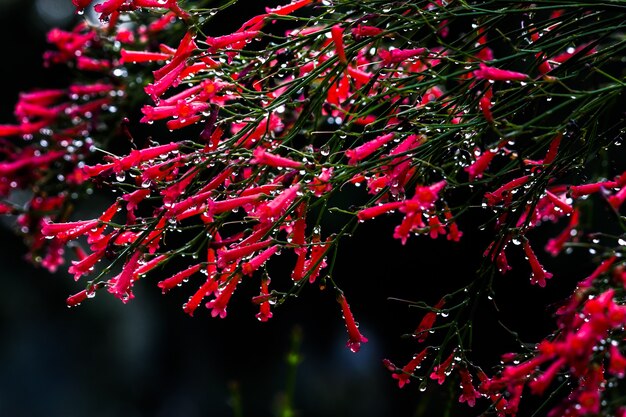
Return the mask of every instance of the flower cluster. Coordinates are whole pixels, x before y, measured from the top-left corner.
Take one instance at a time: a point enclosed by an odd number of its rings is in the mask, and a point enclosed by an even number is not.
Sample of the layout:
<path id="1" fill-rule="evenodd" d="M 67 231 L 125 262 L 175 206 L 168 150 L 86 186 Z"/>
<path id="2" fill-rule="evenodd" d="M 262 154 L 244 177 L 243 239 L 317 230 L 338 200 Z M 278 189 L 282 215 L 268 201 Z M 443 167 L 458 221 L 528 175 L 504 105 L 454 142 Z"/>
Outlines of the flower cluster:
<path id="1" fill-rule="evenodd" d="M 531 283 L 543 287 L 558 273 L 544 270 L 536 229 L 553 222 L 563 230 L 545 243 L 545 251 L 554 257 L 585 242 L 582 217 L 608 206 L 616 219 L 626 198 L 626 171 L 613 165 L 599 173 L 584 163 L 613 144 L 623 124 L 606 123 L 602 113 L 616 111 L 623 84 L 614 65 L 623 42 L 617 35 L 621 20 L 605 9 L 577 8 L 556 2 L 535 13 L 524 6 L 502 13 L 496 0 L 477 1 L 483 12 L 474 14 L 463 2 L 374 2 L 296 0 L 251 17 L 227 33 L 207 36 L 204 32 L 217 10 L 173 0 L 106 0 L 93 5 L 101 26 L 80 22 L 73 31 L 52 30 L 48 39 L 57 49 L 45 55 L 46 64 L 66 64 L 84 75 L 81 81 L 59 90 L 41 90 L 21 95 L 15 111 L 18 124 L 0 125 L 0 144 L 4 160 L 0 165 L 0 213 L 13 215 L 30 244 L 34 261 L 53 271 L 64 262 L 64 248 L 74 248 L 68 271 L 77 279 L 91 277 L 66 303 L 74 307 L 102 290 L 127 303 L 137 282 L 167 274 L 155 284 L 165 293 L 188 282 L 189 298 L 182 310 L 193 316 L 203 305 L 211 316 L 223 318 L 239 286 L 256 285 L 261 291 L 253 298 L 261 322 L 272 318 L 274 308 L 308 286 L 330 287 L 340 306 L 348 333 L 348 349 L 357 352 L 365 341 L 340 286 L 342 278 L 331 277 L 337 245 L 362 224 L 383 216 L 397 217 L 393 237 L 405 245 L 412 236 L 446 237 L 453 244 L 463 238 L 461 227 L 477 213 L 487 217 L 492 239 L 485 251 L 485 271 L 511 271 L 507 257 L 514 245 L 527 258 Z M 594 246 L 600 265 L 558 313 L 559 333 L 539 344 L 531 359 L 507 367 L 490 379 L 469 358 L 471 334 L 464 322 L 486 286 L 483 276 L 429 308 L 411 336 L 422 345 L 432 331 L 448 332 L 441 346 L 423 346 L 402 369 L 384 360 L 401 388 L 415 378 L 440 383 L 458 376 L 461 402 L 471 406 L 487 396 L 499 415 L 516 415 L 524 386 L 542 395 L 560 373 L 570 373 L 577 381 L 570 396 L 552 412 L 555 416 L 598 413 L 605 384 L 605 362 L 612 377 L 625 374 L 623 327 L 626 315 L 623 303 L 624 278 L 620 247 Z M 93 193 L 96 186 L 119 193 L 97 218 L 77 219 L 71 214 L 81 195 Z M 130 130 L 142 131 L 142 123 L 162 132 L 155 140 L 135 140 Z M 15 189 L 28 190 L 33 197 L 22 207 L 13 198 Z M 290 266 L 291 276 L 271 276 L 277 263 Z M 325 218 L 345 216 L 334 229 L 322 230 Z M 120 108 L 140 112 L 139 120 L 120 119 Z M 459 314 L 435 328 L 438 315 L 444 320 L 452 310 Z M 79 14 L 92 2 L 74 0 Z M 418 369 L 430 362 L 426 378 Z M 594 79 L 588 80 L 588 68 L 594 68 Z M 605 234 L 617 242 L 614 229 Z"/>

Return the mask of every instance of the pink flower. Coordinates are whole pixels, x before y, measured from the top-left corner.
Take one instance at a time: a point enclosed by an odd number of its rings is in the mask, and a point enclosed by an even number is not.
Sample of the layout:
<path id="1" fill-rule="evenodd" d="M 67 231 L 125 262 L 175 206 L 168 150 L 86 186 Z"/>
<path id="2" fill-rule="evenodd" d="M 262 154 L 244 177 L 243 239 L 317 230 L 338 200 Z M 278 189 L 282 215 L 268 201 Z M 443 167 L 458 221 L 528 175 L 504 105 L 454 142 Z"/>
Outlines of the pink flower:
<path id="1" fill-rule="evenodd" d="M 442 309 L 445 304 L 445 299 L 443 298 L 433 307 L 436 311 L 431 311 L 427 313 L 422 319 L 413 334 L 417 339 L 421 343 L 425 341 L 428 336 L 430 330 L 434 324 L 437 317 L 438 310 Z"/>
<path id="2" fill-rule="evenodd" d="M 541 287 L 546 287 L 546 280 L 552 277 L 551 273 L 545 271 L 543 267 L 539 262 L 537 258 L 528 241 L 529 240 L 524 240 L 523 249 L 530 264 L 532 270 L 531 279 L 531 284 L 537 284 Z"/>
<path id="3" fill-rule="evenodd" d="M 227 306 L 238 284 L 241 280 L 241 275 L 236 275 L 232 277 L 227 283 L 217 294 L 216 298 L 206 304 L 207 308 L 211 309 L 211 316 L 216 317 L 219 315 L 220 318 L 225 318 L 227 314 Z"/>
<path id="4" fill-rule="evenodd" d="M 117 276 L 109 280 L 109 286 L 108 291 L 119 299 L 124 303 L 125 303 L 134 297 L 131 290 L 134 272 L 137 267 L 138 262 L 143 253 L 139 250 L 135 250 L 123 267 L 122 272 Z"/>
<path id="5" fill-rule="evenodd" d="M 345 52 L 343 41 L 343 30 L 340 25 L 334 25 L 331 29 L 331 37 L 335 45 L 335 50 L 340 62 L 347 65 L 347 58 Z"/>
<path id="6" fill-rule="evenodd" d="M 280 249 L 280 245 L 275 245 L 265 250 L 248 261 L 242 264 L 242 270 L 243 274 L 250 276 L 266 262 L 271 257 Z"/>
<path id="7" fill-rule="evenodd" d="M 217 262 L 218 266 L 222 268 L 231 263 L 239 261 L 240 259 L 250 255 L 261 249 L 265 248 L 272 243 L 272 239 L 268 239 L 260 242 L 252 243 L 245 245 L 241 245 L 236 247 L 232 249 L 222 249 L 218 250 L 218 260 Z"/>
<path id="8" fill-rule="evenodd" d="M 72 266 L 69 267 L 68 272 L 74 275 L 74 279 L 77 280 L 83 275 L 87 275 L 92 271 L 94 266 L 99 260 L 103 258 L 105 253 L 104 249 L 93 253 L 78 261 L 72 261 Z"/>
<path id="9" fill-rule="evenodd" d="M 485 94 L 483 94 L 479 100 L 479 107 L 484 117 L 490 124 L 494 123 L 493 115 L 491 111 L 492 103 L 492 94 L 490 88 Z"/>
<path id="10" fill-rule="evenodd" d="M 380 34 L 384 31 L 377 27 L 358 24 L 356 28 L 351 28 L 351 32 L 356 38 L 363 37 L 372 37 Z"/>
<path id="11" fill-rule="evenodd" d="M 529 386 L 532 392 L 537 395 L 542 395 L 549 386 L 554 379 L 557 373 L 565 366 L 566 362 L 565 358 L 560 358 L 550 365 L 541 375 L 530 382 Z"/>
<path id="12" fill-rule="evenodd" d="M 451 365 L 454 359 L 455 351 L 453 351 L 446 360 L 438 365 L 434 366 L 432 373 L 430 374 L 430 378 L 437 381 L 439 385 L 442 385 L 445 380 L 446 376 L 449 374 L 452 369 Z"/>
<path id="13" fill-rule="evenodd" d="M 266 203 L 264 203 L 258 206 L 254 214 L 258 217 L 260 222 L 265 222 L 272 221 L 283 213 L 294 201 L 298 195 L 300 188 L 300 184 L 295 184 L 282 192 L 272 200 Z"/>
<path id="14" fill-rule="evenodd" d="M 93 290 L 89 290 L 85 289 L 67 298 L 66 303 L 68 307 L 72 307 L 80 305 L 82 302 L 89 298 L 93 296 L 94 294 Z"/>
<path id="15" fill-rule="evenodd" d="M 401 63 L 417 56 L 425 55 L 429 51 L 425 48 L 418 48 L 414 49 L 394 49 L 389 51 L 385 50 L 381 50 L 379 53 L 380 59 L 381 57 L 383 61 L 383 65 L 395 64 L 396 63 Z"/>
<path id="16" fill-rule="evenodd" d="M 207 37 L 206 42 L 211 48 L 214 51 L 223 49 L 228 48 L 241 48 L 248 41 L 258 36 L 260 31 L 243 31 L 217 37 Z"/>
<path id="17" fill-rule="evenodd" d="M 269 278 L 261 280 L 261 294 L 258 296 L 260 300 L 260 311 L 256 315 L 256 317 L 259 321 L 264 322 L 268 321 L 273 315 L 271 311 L 271 307 L 268 287 L 270 282 Z"/>
<path id="18" fill-rule="evenodd" d="M 201 264 L 197 264 L 177 273 L 173 276 L 159 282 L 157 286 L 162 289 L 162 293 L 164 294 L 176 286 L 180 285 L 192 275 L 199 271 L 201 267 Z"/>
<path id="19" fill-rule="evenodd" d="M 477 79 L 484 79 L 496 81 L 528 81 L 530 77 L 526 74 L 521 73 L 512 71 L 504 70 L 492 67 L 487 66 L 481 63 L 480 65 L 480 69 L 473 72 L 474 77 Z"/>
<path id="20" fill-rule="evenodd" d="M 216 255 L 214 249 L 210 248 L 207 251 L 207 279 L 193 295 L 189 298 L 188 302 L 183 305 L 183 310 L 192 317 L 194 312 L 197 309 L 204 298 L 212 294 L 218 290 L 218 283 L 216 279 L 217 270 L 216 261 Z"/>
<path id="21" fill-rule="evenodd" d="M 566 243 L 571 240 L 573 236 L 572 232 L 577 228 L 579 220 L 579 211 L 575 208 L 570 218 L 569 224 L 566 227 L 559 235 L 554 238 L 550 239 L 545 246 L 545 250 L 553 256 L 557 256 L 561 251 Z"/>
<path id="22" fill-rule="evenodd" d="M 360 349 L 361 343 L 365 343 L 369 340 L 361 334 L 355 321 L 349 306 L 345 297 L 343 294 L 340 294 L 337 299 L 341 307 L 346 326 L 348 333 L 349 339 L 347 343 L 347 347 L 353 352 L 358 352 Z"/>
<path id="23" fill-rule="evenodd" d="M 391 202 L 378 205 L 364 209 L 358 212 L 357 216 L 360 221 L 368 220 L 381 215 L 403 207 L 405 203 L 404 201 L 398 201 L 394 202 Z"/>
<path id="24" fill-rule="evenodd" d="M 429 348 L 425 348 L 419 353 L 414 356 L 402 369 L 400 373 L 393 373 L 391 378 L 397 379 L 399 388 L 403 388 L 407 384 L 410 382 L 410 378 L 414 372 L 418 369 L 421 363 L 427 355 Z"/>
<path id="25" fill-rule="evenodd" d="M 495 205 L 499 203 L 504 200 L 505 196 L 509 194 L 513 190 L 523 185 L 529 181 L 531 177 L 527 175 L 515 179 L 505 184 L 499 188 L 492 192 L 485 193 L 485 197 L 489 205 Z"/>
<path id="26" fill-rule="evenodd" d="M 347 150 L 345 153 L 349 160 L 349 165 L 355 165 L 359 161 L 364 159 L 379 149 L 385 144 L 393 140 L 395 136 L 393 132 L 380 136 L 363 144 L 356 148 Z"/>
<path id="27" fill-rule="evenodd" d="M 273 167 L 296 168 L 301 168 L 303 164 L 294 160 L 280 156 L 269 153 L 265 149 L 261 147 L 256 147 L 253 152 L 253 159 L 249 162 L 253 164 L 264 165 Z"/>
<path id="28" fill-rule="evenodd" d="M 481 394 L 475 390 L 472 381 L 471 375 L 466 368 L 460 368 L 459 372 L 461 379 L 461 383 L 462 393 L 459 399 L 459 403 L 467 402 L 468 406 L 473 407 L 475 404 L 475 400 L 481 397 Z"/>

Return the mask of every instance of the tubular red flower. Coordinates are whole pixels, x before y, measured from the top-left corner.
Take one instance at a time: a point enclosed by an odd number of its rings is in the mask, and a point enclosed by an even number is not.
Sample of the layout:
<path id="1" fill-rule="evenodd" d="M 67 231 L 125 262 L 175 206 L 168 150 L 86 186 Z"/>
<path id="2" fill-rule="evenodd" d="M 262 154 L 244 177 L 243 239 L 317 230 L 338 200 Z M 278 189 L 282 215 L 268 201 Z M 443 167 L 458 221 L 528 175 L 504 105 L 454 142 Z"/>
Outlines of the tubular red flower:
<path id="1" fill-rule="evenodd" d="M 301 168 L 303 164 L 294 160 L 280 156 L 269 153 L 265 149 L 261 147 L 256 147 L 253 152 L 253 157 L 250 162 L 252 164 L 264 165 L 273 167 L 296 168 Z"/>
<path id="2" fill-rule="evenodd" d="M 178 286 L 192 275 L 199 271 L 202 265 L 203 264 L 196 264 L 184 270 L 179 272 L 172 276 L 166 279 L 159 282 L 157 286 L 162 289 L 162 293 L 164 294 L 176 286 Z"/>
<path id="3" fill-rule="evenodd" d="M 384 32 L 383 30 L 377 27 L 358 24 L 357 27 L 351 29 L 351 33 L 356 37 L 371 37 L 376 36 Z"/>
<path id="4" fill-rule="evenodd" d="M 579 288 L 589 288 L 595 280 L 603 274 L 607 272 L 613 264 L 618 259 L 615 255 L 605 260 L 586 278 L 579 283 Z"/>
<path id="5" fill-rule="evenodd" d="M 483 114 L 486 120 L 490 123 L 494 123 L 494 119 L 491 111 L 492 103 L 492 91 L 490 87 L 481 97 L 479 101 L 479 107 Z"/>
<path id="6" fill-rule="evenodd" d="M 334 25 L 331 29 L 331 36 L 335 46 L 336 53 L 338 57 L 340 62 L 347 65 L 347 58 L 345 52 L 343 41 L 343 30 L 340 25 Z"/>
<path id="7" fill-rule="evenodd" d="M 168 254 L 162 254 L 155 257 L 149 261 L 140 265 L 134 272 L 133 279 L 135 281 L 139 279 L 142 276 L 146 274 L 157 266 L 162 262 L 171 256 Z"/>
<path id="8" fill-rule="evenodd" d="M 620 210 L 619 209 L 626 199 L 626 187 L 622 187 L 617 193 L 608 197 L 609 204 L 616 210 Z"/>
<path id="9" fill-rule="evenodd" d="M 150 195 L 150 189 L 140 189 L 131 193 L 123 195 L 121 198 L 127 202 L 126 210 L 130 211 L 135 210 L 140 202 Z"/>
<path id="10" fill-rule="evenodd" d="M 381 57 L 383 61 L 383 65 L 387 65 L 392 64 L 401 63 L 417 56 L 421 56 L 425 55 L 429 51 L 425 48 L 416 48 L 414 49 L 394 49 L 389 51 L 385 50 L 381 50 L 379 53 L 380 59 Z"/>
<path id="11" fill-rule="evenodd" d="M 310 258 L 305 262 L 304 267 L 302 272 L 303 276 L 308 274 L 309 279 L 309 283 L 314 283 L 318 276 L 321 270 L 327 266 L 326 262 L 325 255 L 330 245 L 330 238 L 328 238 L 324 244 L 314 245 L 311 250 Z M 319 238 L 313 238 L 313 243 L 319 243 Z"/>
<path id="12" fill-rule="evenodd" d="M 364 159 L 379 149 L 385 144 L 393 140 L 395 136 L 393 132 L 386 134 L 378 137 L 361 145 L 356 148 L 347 150 L 345 153 L 349 160 L 349 165 L 355 165 L 359 161 Z"/>
<path id="13" fill-rule="evenodd" d="M 131 288 L 133 281 L 133 275 L 139 260 L 142 255 L 141 251 L 135 250 L 123 267 L 122 272 L 114 278 L 109 281 L 109 286 L 108 291 L 119 299 L 124 303 L 126 303 L 134 297 L 132 293 Z"/>
<path id="14" fill-rule="evenodd" d="M 241 275 L 236 275 L 231 277 L 226 286 L 221 289 L 214 300 L 208 302 L 206 305 L 207 308 L 211 309 L 211 316 L 216 317 L 219 315 L 220 318 L 225 318 L 227 314 L 227 306 L 237 286 L 241 280 Z"/>
<path id="15" fill-rule="evenodd" d="M 269 278 L 261 280 L 261 292 L 260 296 L 263 300 L 260 304 L 260 311 L 256 315 L 256 317 L 259 321 L 264 322 L 268 321 L 273 315 L 271 311 L 271 305 L 269 299 L 269 289 L 268 287 L 270 282 Z"/>
<path id="16" fill-rule="evenodd" d="M 243 274 L 250 276 L 266 262 L 271 257 L 280 249 L 280 245 L 275 245 L 260 253 L 254 257 L 249 261 L 242 264 L 242 270 Z"/>
<path id="17" fill-rule="evenodd" d="M 530 175 L 526 175 L 515 179 L 505 184 L 496 190 L 495 191 L 486 193 L 485 196 L 489 205 L 495 205 L 504 200 L 506 194 L 519 187 L 527 183 L 531 179 Z"/>
<path id="18" fill-rule="evenodd" d="M 207 251 L 207 279 L 193 295 L 189 298 L 188 302 L 183 305 L 183 310 L 191 316 L 199 306 L 204 298 L 216 292 L 219 285 L 216 279 L 217 270 L 216 259 L 216 254 L 214 249 L 210 248 Z"/>
<path id="19" fill-rule="evenodd" d="M 480 65 L 480 69 L 473 72 L 474 77 L 477 79 L 484 79 L 496 81 L 527 81 L 531 78 L 527 74 L 511 71 L 499 69 L 494 67 L 490 67 L 486 65 L 481 63 Z"/>
<path id="20" fill-rule="evenodd" d="M 537 284 L 541 287 L 546 287 L 546 279 L 550 279 L 553 275 L 550 273 L 545 271 L 543 267 L 539 262 L 537 258 L 528 241 L 529 240 L 524 240 L 523 249 L 530 264 L 532 270 L 531 279 L 531 284 Z"/>
<path id="21" fill-rule="evenodd" d="M 82 259 L 78 261 L 72 261 L 72 266 L 69 267 L 68 272 L 74 275 L 74 279 L 77 281 L 82 275 L 87 275 L 91 271 L 93 267 L 104 255 L 105 252 L 103 248 L 102 250 L 93 253 Z"/>
<path id="22" fill-rule="evenodd" d="M 438 313 L 437 311 L 430 311 L 423 317 L 413 334 L 417 339 L 421 343 L 425 341 L 429 334 L 430 330 L 434 324 Z M 443 297 L 434 307 L 434 309 L 439 310 L 445 305 L 445 300 Z"/>
<path id="23" fill-rule="evenodd" d="M 566 363 L 566 361 L 564 358 L 560 358 L 553 363 L 543 372 L 541 376 L 537 377 L 528 384 L 532 392 L 537 395 L 542 395 L 554 379 L 556 375 Z"/>
<path id="24" fill-rule="evenodd" d="M 245 42 L 258 36 L 260 31 L 242 31 L 218 37 L 207 37 L 206 42 L 214 51 L 223 49 L 227 47 L 238 47 L 240 43 Z"/>
<path id="25" fill-rule="evenodd" d="M 217 263 L 220 268 L 223 268 L 230 263 L 235 262 L 247 256 L 251 255 L 257 251 L 265 248 L 272 243 L 272 239 L 268 239 L 263 241 L 254 243 L 244 246 L 238 246 L 232 249 L 219 249 L 217 253 L 218 253 L 218 259 Z"/>
<path id="26" fill-rule="evenodd" d="M 298 183 L 290 187 L 277 196 L 272 200 L 266 203 L 259 205 L 254 214 L 259 217 L 259 221 L 262 222 L 272 221 L 287 209 L 291 205 L 298 195 L 300 188 L 300 184 Z"/>
<path id="27" fill-rule="evenodd" d="M 392 374 L 392 378 L 397 379 L 399 388 L 403 388 L 406 384 L 410 383 L 410 378 L 413 373 L 418 369 L 420 365 L 427 355 L 429 348 L 425 348 L 419 353 L 413 356 L 413 358 L 402 368 L 401 372 L 396 372 Z"/>
<path id="28" fill-rule="evenodd" d="M 475 400 L 481 397 L 481 394 L 475 390 L 472 381 L 471 375 L 466 368 L 460 368 L 459 372 L 461 379 L 461 383 L 462 393 L 459 398 L 459 402 L 461 403 L 465 402 L 471 407 L 475 406 Z"/>
<path id="29" fill-rule="evenodd" d="M 454 350 L 446 360 L 438 365 L 434 366 L 432 373 L 430 374 L 430 378 L 437 381 L 439 385 L 442 385 L 445 380 L 446 376 L 450 373 L 453 367 L 451 367 L 454 356 L 456 352 Z"/>
<path id="30" fill-rule="evenodd" d="M 558 133 L 551 142 L 549 146 L 549 148 L 543 161 L 543 164 L 547 165 L 552 163 L 556 157 L 558 152 L 559 147 L 563 136 L 561 133 Z"/>
<path id="31" fill-rule="evenodd" d="M 553 193 L 549 191 L 546 191 L 546 195 L 551 202 L 557 207 L 565 214 L 570 214 L 574 211 L 573 207 L 562 200 L 557 196 Z"/>
<path id="32" fill-rule="evenodd" d="M 341 307 L 346 326 L 348 333 L 349 339 L 347 343 L 347 347 L 353 352 L 357 353 L 360 349 L 361 343 L 365 343 L 369 340 L 361 334 L 355 321 L 352 313 L 345 297 L 343 294 L 340 294 L 337 299 Z"/>
<path id="33" fill-rule="evenodd" d="M 405 201 L 396 201 L 382 204 L 368 208 L 362 210 L 357 213 L 357 216 L 360 221 L 368 220 L 381 215 L 400 208 L 404 206 Z"/>
<path id="34" fill-rule="evenodd" d="M 556 237 L 549 240 L 546 245 L 545 250 L 553 256 L 557 256 L 561 251 L 566 242 L 572 239 L 572 233 L 578 225 L 579 219 L 579 211 L 575 208 L 570 218 L 570 221 L 564 230 Z"/>
<path id="35" fill-rule="evenodd" d="M 166 53 L 143 51 L 132 51 L 125 49 L 121 49 L 120 53 L 121 55 L 120 64 L 131 63 L 139 63 L 159 61 L 163 61 L 171 58 L 173 56 Z"/>
<path id="36" fill-rule="evenodd" d="M 569 186 L 570 193 L 573 198 L 577 198 L 583 196 L 593 194 L 605 189 L 617 187 L 619 185 L 614 181 L 602 181 L 602 182 L 587 184 L 576 186 Z"/>
<path id="37" fill-rule="evenodd" d="M 68 307 L 72 307 L 80 305 L 82 302 L 89 298 L 92 298 L 95 294 L 95 290 L 93 290 L 85 289 L 67 298 L 66 303 Z"/>
<path id="38" fill-rule="evenodd" d="M 98 226 L 98 220 L 84 220 L 86 221 L 81 221 L 66 223 L 46 223 L 44 224 L 41 232 L 43 236 L 54 237 L 62 241 L 70 240 L 86 233 L 90 230 Z"/>

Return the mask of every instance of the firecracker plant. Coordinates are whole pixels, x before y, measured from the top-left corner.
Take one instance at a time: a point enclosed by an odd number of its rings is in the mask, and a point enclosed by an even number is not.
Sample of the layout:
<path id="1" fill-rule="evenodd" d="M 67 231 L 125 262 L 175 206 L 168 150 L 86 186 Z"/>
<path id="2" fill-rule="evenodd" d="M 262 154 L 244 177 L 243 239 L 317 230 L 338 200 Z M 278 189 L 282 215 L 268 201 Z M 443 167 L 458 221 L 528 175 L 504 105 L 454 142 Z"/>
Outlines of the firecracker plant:
<path id="1" fill-rule="evenodd" d="M 135 285 L 157 285 L 165 293 L 180 285 L 190 295 L 183 312 L 224 318 L 239 286 L 257 287 L 258 320 L 266 321 L 301 292 L 321 288 L 338 302 L 337 315 L 345 320 L 349 349 L 355 352 L 367 341 L 353 317 L 371 306 L 348 304 L 351 295 L 341 290 L 342 283 L 355 277 L 331 275 L 340 244 L 347 244 L 358 225 L 384 215 L 397 223 L 390 232 L 401 246 L 409 239 L 463 239 L 463 219 L 481 218 L 492 243 L 484 249 L 484 261 L 474 280 L 430 307 L 414 299 L 426 312 L 412 334 L 418 348 L 413 359 L 383 362 L 401 388 L 410 382 L 420 386 L 449 383 L 456 388 L 454 400 L 497 416 L 516 416 L 522 397 L 558 398 L 536 411 L 555 417 L 593 415 L 626 416 L 623 376 L 626 372 L 625 225 L 626 169 L 619 145 L 625 128 L 626 3 L 622 1 L 551 1 L 515 2 L 495 0 L 406 1 L 360 0 L 298 0 L 284 5 L 269 4 L 264 13 L 242 19 L 230 33 L 213 33 L 213 20 L 228 18 L 233 1 L 119 0 L 74 0 L 80 22 L 70 31 L 54 29 L 47 36 L 54 49 L 44 55 L 45 65 L 68 65 L 74 81 L 65 89 L 40 89 L 21 94 L 15 109 L 16 123 L 0 125 L 0 212 L 12 218 L 30 250 L 29 260 L 53 271 L 67 262 L 78 289 L 66 302 L 73 307 L 99 294 L 131 302 Z M 517 353 L 504 354 L 500 368 L 482 370 L 472 359 L 471 319 L 476 304 L 510 268 L 529 268 L 529 286 L 559 286 L 559 270 L 545 271 L 541 259 L 590 251 L 597 268 L 590 276 L 580 276 L 577 287 L 555 312 L 554 332 Z M 118 196 L 94 218 L 76 218 L 75 209 L 94 192 Z M 548 222 L 561 230 L 546 243 L 534 239 L 533 231 Z M 272 264 L 289 265 L 292 274 L 268 276 Z M 174 260 L 186 266 L 167 277 L 161 270 Z M 527 258 L 528 266 L 507 263 L 511 253 Z M 324 219 L 335 216 L 340 228 L 322 230 Z M 435 345 L 427 345 L 433 331 L 441 335 Z"/>

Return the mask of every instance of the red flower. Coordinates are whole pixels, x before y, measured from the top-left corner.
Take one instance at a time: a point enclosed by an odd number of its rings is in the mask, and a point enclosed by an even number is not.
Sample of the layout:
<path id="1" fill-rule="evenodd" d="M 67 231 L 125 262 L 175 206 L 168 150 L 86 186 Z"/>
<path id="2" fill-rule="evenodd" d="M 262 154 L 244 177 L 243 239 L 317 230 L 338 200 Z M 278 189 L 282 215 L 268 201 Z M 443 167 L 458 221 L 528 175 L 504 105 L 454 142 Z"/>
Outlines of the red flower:
<path id="1" fill-rule="evenodd" d="M 269 153 L 265 149 L 261 147 L 256 147 L 253 152 L 253 159 L 249 162 L 253 164 L 265 165 L 275 167 L 296 168 L 301 168 L 303 164 L 294 160 L 280 156 Z"/>
<path id="2" fill-rule="evenodd" d="M 626 358 L 621 353 L 619 349 L 616 345 L 611 344 L 609 349 L 610 357 L 609 372 L 619 377 L 619 378 L 623 378 L 626 374 Z"/>
<path id="3" fill-rule="evenodd" d="M 246 275 L 250 276 L 258 269 L 272 256 L 280 249 L 280 245 L 274 245 L 254 257 L 249 261 L 242 264 L 242 272 Z"/>
<path id="4" fill-rule="evenodd" d="M 211 48 L 212 51 L 220 50 L 226 48 L 241 48 L 245 43 L 251 39 L 255 38 L 259 33 L 259 31 L 243 31 L 217 37 L 207 37 L 206 42 Z"/>
<path id="5" fill-rule="evenodd" d="M 550 279 L 553 275 L 550 273 L 545 271 L 543 267 L 539 262 L 537 258 L 528 241 L 529 240 L 525 240 L 523 244 L 523 249 L 530 264 L 532 270 L 531 279 L 531 284 L 537 284 L 541 287 L 546 287 L 546 279 Z"/>
<path id="6" fill-rule="evenodd" d="M 358 24 L 356 28 L 351 28 L 351 33 L 356 37 L 369 37 L 376 36 L 382 33 L 384 31 L 377 27 Z"/>
<path id="7" fill-rule="evenodd" d="M 449 375 L 453 367 L 451 366 L 454 359 L 455 351 L 453 351 L 447 359 L 443 362 L 433 368 L 433 372 L 431 373 L 430 378 L 437 381 L 439 385 L 442 385 L 445 380 L 446 376 Z"/>
<path id="8" fill-rule="evenodd" d="M 261 286 L 261 292 L 260 296 L 257 296 L 261 299 L 260 306 L 260 311 L 256 315 L 256 317 L 259 321 L 264 322 L 268 321 L 273 315 L 270 309 L 271 307 L 268 287 L 270 282 L 270 278 L 262 279 Z"/>
<path id="9" fill-rule="evenodd" d="M 477 79 L 484 79 L 496 81 L 528 81 L 530 77 L 526 74 L 521 73 L 512 71 L 504 70 L 492 67 L 487 66 L 481 63 L 480 65 L 480 69 L 473 72 L 474 77 Z"/>
<path id="10" fill-rule="evenodd" d="M 66 303 L 68 307 L 72 307 L 80 305 L 82 302 L 96 294 L 92 291 L 94 290 L 88 291 L 90 290 L 85 289 L 67 298 Z"/>
<path id="11" fill-rule="evenodd" d="M 366 158 L 371 154 L 375 152 L 385 144 L 393 140 L 395 136 L 394 132 L 377 137 L 374 139 L 363 144 L 356 148 L 347 150 L 345 153 L 349 160 L 349 165 L 355 165 L 357 162 Z"/>
<path id="12" fill-rule="evenodd" d="M 368 220 L 378 216 L 400 208 L 404 206 L 405 202 L 403 201 L 398 201 L 396 202 L 391 202 L 382 204 L 364 209 L 358 212 L 357 216 L 360 221 Z"/>
<path id="13" fill-rule="evenodd" d="M 227 314 L 227 306 L 232 295 L 241 279 L 241 275 L 236 275 L 232 277 L 227 283 L 217 294 L 216 298 L 206 304 L 206 307 L 212 310 L 210 315 L 217 318 L 218 314 L 220 318 L 225 318 Z"/>
<path id="14" fill-rule="evenodd" d="M 523 185 L 530 180 L 531 176 L 527 175 L 515 179 L 505 184 L 496 190 L 495 191 L 486 193 L 485 196 L 489 205 L 495 205 L 502 201 L 511 191 Z"/>
<path id="15" fill-rule="evenodd" d="M 471 375 L 466 368 L 460 368 L 459 372 L 461 379 L 461 383 L 462 393 L 459 399 L 460 403 L 467 402 L 468 406 L 473 407 L 476 399 L 481 397 L 481 394 L 475 390 L 472 381 Z"/>
<path id="16" fill-rule="evenodd" d="M 199 271 L 201 267 L 201 264 L 197 264 L 177 273 L 173 276 L 159 282 L 157 286 L 162 289 L 162 293 L 164 294 L 176 286 L 180 285 L 192 275 Z"/>
<path id="17" fill-rule="evenodd" d="M 381 50 L 379 53 L 380 59 L 381 57 L 383 61 L 383 65 L 395 64 L 396 63 L 401 63 L 417 56 L 421 56 L 427 53 L 429 51 L 425 48 L 417 48 L 415 49 L 394 49 L 389 51 L 385 50 Z"/>
<path id="18" fill-rule="evenodd" d="M 413 334 L 417 339 L 420 343 L 425 341 L 428 336 L 430 330 L 434 324 L 439 311 L 430 311 L 423 317 Z M 443 297 L 433 308 L 436 310 L 442 309 L 445 304 L 445 300 Z"/>
<path id="19" fill-rule="evenodd" d="M 347 343 L 347 347 L 353 352 L 358 352 L 360 349 L 361 343 L 365 343 L 369 340 L 361 334 L 355 321 L 349 306 L 345 297 L 343 294 L 340 294 L 337 299 L 341 307 L 343 315 L 348 333 L 349 339 Z"/>
<path id="20" fill-rule="evenodd" d="M 335 46 L 336 53 L 338 57 L 340 62 L 347 65 L 347 58 L 345 54 L 344 46 L 343 41 L 343 29 L 338 25 L 334 25 L 331 29 L 331 36 Z"/>
<path id="21" fill-rule="evenodd" d="M 245 257 L 251 255 L 257 251 L 264 248 L 268 247 L 272 242 L 271 238 L 260 242 L 251 243 L 246 245 L 242 242 L 242 244 L 232 249 L 222 249 L 218 250 L 218 261 L 217 263 L 220 268 L 222 268 L 231 263 L 236 262 Z"/>
<path id="22" fill-rule="evenodd" d="M 568 242 L 573 237 L 579 221 L 579 212 L 576 208 L 570 218 L 569 222 L 565 229 L 557 236 L 549 240 L 546 245 L 545 250 L 553 256 L 557 256 L 561 251 L 566 242 Z"/>
<path id="23" fill-rule="evenodd" d="M 128 302 L 133 296 L 131 289 L 133 281 L 133 276 L 139 260 L 142 255 L 142 251 L 135 250 L 124 266 L 121 273 L 117 276 L 109 280 L 109 286 L 108 291 L 118 298 L 124 303 Z"/>
<path id="24" fill-rule="evenodd" d="M 479 107 L 483 114 L 486 120 L 490 123 L 494 123 L 493 115 L 491 111 L 492 103 L 492 97 L 493 93 L 490 87 L 481 97 L 479 101 Z"/>
<path id="25" fill-rule="evenodd" d="M 421 363 L 427 355 L 429 348 L 424 348 L 421 352 L 417 354 L 402 368 L 401 372 L 394 372 L 391 377 L 398 380 L 398 384 L 399 388 L 401 388 L 410 382 L 410 378 L 417 368 L 418 369 Z"/>

